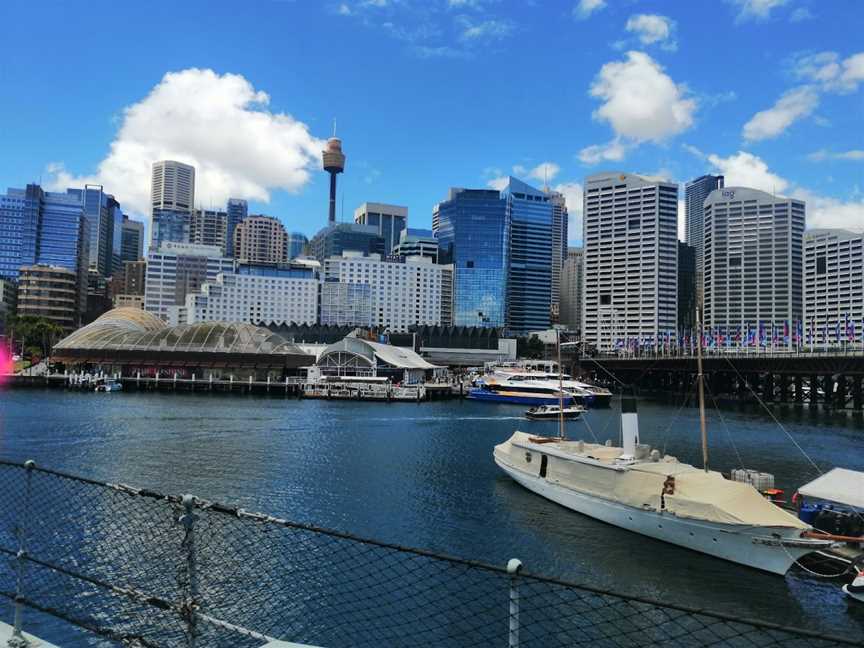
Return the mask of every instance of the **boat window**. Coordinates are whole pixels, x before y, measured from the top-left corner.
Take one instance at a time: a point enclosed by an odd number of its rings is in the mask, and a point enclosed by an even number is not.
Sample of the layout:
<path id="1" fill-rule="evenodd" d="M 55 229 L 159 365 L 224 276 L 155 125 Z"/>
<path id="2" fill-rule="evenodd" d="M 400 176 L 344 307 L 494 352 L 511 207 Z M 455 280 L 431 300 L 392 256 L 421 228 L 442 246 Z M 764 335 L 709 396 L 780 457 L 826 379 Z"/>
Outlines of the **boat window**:
<path id="1" fill-rule="evenodd" d="M 540 478 L 545 478 L 547 473 L 547 466 L 548 458 L 545 454 L 541 456 Z"/>
<path id="2" fill-rule="evenodd" d="M 532 460 L 532 455 L 530 452 L 526 452 L 525 455 L 525 459 L 527 463 L 530 463 Z"/>

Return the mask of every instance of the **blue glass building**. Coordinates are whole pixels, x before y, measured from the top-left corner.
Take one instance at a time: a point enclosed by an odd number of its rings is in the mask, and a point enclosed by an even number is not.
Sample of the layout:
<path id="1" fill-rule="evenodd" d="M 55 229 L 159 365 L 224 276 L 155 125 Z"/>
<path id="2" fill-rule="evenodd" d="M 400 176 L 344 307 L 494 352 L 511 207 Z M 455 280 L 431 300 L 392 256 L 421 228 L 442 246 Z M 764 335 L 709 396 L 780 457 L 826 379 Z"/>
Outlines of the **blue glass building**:
<path id="1" fill-rule="evenodd" d="M 379 254 L 385 256 L 388 252 L 383 238 L 379 234 L 376 226 L 346 223 L 336 223 L 329 225 L 318 232 L 309 243 L 313 256 L 321 262 L 332 256 L 341 256 L 344 251 L 356 251 L 365 254 Z"/>
<path id="2" fill-rule="evenodd" d="M 551 322 L 553 265 L 553 255 L 560 257 L 560 250 L 554 250 L 553 237 L 553 206 L 548 195 L 511 176 L 501 195 L 505 202 L 510 224 L 507 327 L 515 334 L 523 335 L 529 332 L 549 329 Z"/>
<path id="3" fill-rule="evenodd" d="M 287 256 L 288 260 L 294 259 L 302 254 L 305 246 L 308 244 L 308 239 L 304 234 L 297 232 L 291 232 L 288 237 L 287 246 Z"/>
<path id="4" fill-rule="evenodd" d="M 248 216 L 248 204 L 246 200 L 233 198 L 229 198 L 226 209 L 227 215 L 226 238 L 226 256 L 230 258 L 234 258 L 234 231 L 237 225 Z"/>
<path id="5" fill-rule="evenodd" d="M 460 326 L 503 327 L 507 325 L 508 312 L 509 248 L 511 232 L 511 211 L 498 191 L 451 188 L 447 199 L 438 205 L 433 220 L 433 227 L 439 242 L 439 262 L 454 265 L 453 290 L 453 325 Z"/>
<path id="6" fill-rule="evenodd" d="M 158 251 L 162 244 L 169 241 L 188 244 L 190 235 L 190 212 L 153 208 L 151 231 L 150 253 Z"/>
<path id="7" fill-rule="evenodd" d="M 100 277 L 108 277 L 121 270 L 121 253 L 123 214 L 118 201 L 111 195 L 105 193 L 102 185 L 86 185 L 83 190 L 67 190 L 78 195 L 83 203 L 85 216 L 87 218 L 89 234 L 89 268 L 96 271 Z"/>

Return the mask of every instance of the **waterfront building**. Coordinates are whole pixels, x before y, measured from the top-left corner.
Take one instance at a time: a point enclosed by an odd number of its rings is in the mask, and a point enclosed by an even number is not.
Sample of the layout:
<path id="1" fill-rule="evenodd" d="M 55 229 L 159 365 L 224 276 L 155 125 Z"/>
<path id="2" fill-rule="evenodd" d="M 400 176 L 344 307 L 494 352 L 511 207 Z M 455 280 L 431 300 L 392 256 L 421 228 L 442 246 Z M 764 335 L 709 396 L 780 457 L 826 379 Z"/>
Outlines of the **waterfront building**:
<path id="1" fill-rule="evenodd" d="M 123 215 L 119 202 L 112 195 L 105 193 L 102 185 L 86 185 L 80 193 L 88 223 L 89 237 L 89 268 L 96 271 L 101 277 L 108 277 L 121 269 L 121 254 Z"/>
<path id="2" fill-rule="evenodd" d="M 371 292 L 371 325 L 393 331 L 406 331 L 412 325 L 441 325 L 442 284 L 445 280 L 445 271 L 426 257 L 407 257 L 403 263 L 383 260 L 379 254 L 366 256 L 356 252 L 344 252 L 342 256 L 328 258 L 323 265 L 322 308 L 322 323 L 324 323 L 324 288 L 333 283 L 369 285 Z M 334 292 L 332 299 L 341 298 L 345 293 Z M 366 296 L 362 293 L 356 293 L 365 305 Z M 348 323 L 337 318 L 332 323 Z"/>
<path id="3" fill-rule="evenodd" d="M 553 257 L 560 258 L 561 250 L 553 250 L 553 208 L 548 195 L 511 176 L 507 185 L 501 192 L 509 215 L 510 229 L 507 309 L 507 326 L 515 335 L 526 335 L 531 331 L 548 329 L 551 323 L 553 282 L 552 272 Z"/>
<path id="4" fill-rule="evenodd" d="M 185 306 L 186 323 L 210 321 L 248 322 L 255 324 L 312 324 L 317 323 L 319 282 L 316 272 L 308 266 L 294 265 L 280 267 L 240 265 L 236 274 L 219 273 L 214 281 L 205 283 L 198 293 L 187 294 Z"/>
<path id="5" fill-rule="evenodd" d="M 563 265 L 568 255 L 568 238 L 569 214 L 564 194 L 544 188 L 552 208 L 552 247 L 551 270 L 551 318 L 553 323 L 561 322 L 561 305 L 562 275 Z"/>
<path id="6" fill-rule="evenodd" d="M 703 292 L 705 324 L 714 336 L 733 341 L 748 337 L 746 331 L 755 329 L 758 344 L 777 345 L 778 331 L 787 344 L 792 345 L 790 330 L 803 315 L 803 237 L 805 225 L 805 205 L 803 201 L 780 197 L 759 190 L 741 187 L 727 187 L 711 191 L 704 204 Z"/>
<path id="7" fill-rule="evenodd" d="M 560 323 L 565 326 L 568 330 L 575 331 L 581 330 L 582 297 L 583 263 L 583 249 L 576 247 L 570 247 L 562 267 L 560 298 Z"/>
<path id="8" fill-rule="evenodd" d="M 697 325 L 695 316 L 697 300 L 695 249 L 691 245 L 678 241 L 678 329 L 682 334 L 686 331 L 691 336 Z"/>
<path id="9" fill-rule="evenodd" d="M 304 254 L 305 249 L 309 242 L 308 238 L 303 234 L 299 232 L 292 232 L 288 235 L 287 242 L 287 260 L 290 261 Z"/>
<path id="10" fill-rule="evenodd" d="M 234 230 L 234 247 L 235 257 L 242 262 L 252 264 L 278 264 L 287 261 L 287 249 L 288 235 L 282 223 L 277 218 L 261 215 L 246 217 Z"/>
<path id="11" fill-rule="evenodd" d="M 121 231 L 121 262 L 132 261 L 136 261 L 140 259 L 144 256 L 144 223 L 130 219 L 124 213 Z"/>
<path id="12" fill-rule="evenodd" d="M 158 251 L 164 243 L 169 242 L 183 244 L 190 242 L 190 212 L 161 209 L 154 209 L 152 213 L 150 251 Z"/>
<path id="13" fill-rule="evenodd" d="M 67 331 L 71 331 L 79 325 L 82 308 L 79 286 L 79 277 L 77 272 L 64 267 L 38 264 L 21 267 L 18 282 L 17 305 L 17 315 L 23 317 L 31 316 L 44 318 L 57 324 Z"/>
<path id="14" fill-rule="evenodd" d="M 390 254 L 395 247 L 399 245 L 401 233 L 407 228 L 408 207 L 378 203 L 365 202 L 354 211 L 354 222 L 361 225 L 367 225 L 377 228 L 377 233 L 384 241 L 384 255 Z"/>
<path id="15" fill-rule="evenodd" d="M 145 310 L 167 321 L 169 306 L 185 306 L 187 294 L 200 291 L 202 285 L 209 281 L 214 281 L 219 273 L 230 273 L 234 271 L 234 260 L 222 256 L 221 248 L 213 246 L 203 246 L 185 243 L 166 242 L 156 251 L 151 250 L 147 257 L 145 283 Z"/>
<path id="16" fill-rule="evenodd" d="M 457 326 L 504 327 L 507 322 L 507 311 L 511 213 L 498 190 L 451 188 L 447 199 L 436 206 L 433 219 L 433 230 L 439 242 L 439 262 L 453 265 L 453 294 L 452 323 Z"/>
<path id="17" fill-rule="evenodd" d="M 323 263 L 326 259 L 335 256 L 340 256 L 347 251 L 359 252 L 367 255 L 372 254 L 378 254 L 384 257 L 390 252 L 385 249 L 384 239 L 378 234 L 378 227 L 353 223 L 337 223 L 328 226 L 319 231 L 312 239 L 309 244 L 312 256 Z"/>
<path id="18" fill-rule="evenodd" d="M 800 332 L 801 344 L 839 347 L 864 346 L 864 233 L 838 229 L 818 229 L 808 231 L 804 237 L 804 320 Z"/>
<path id="19" fill-rule="evenodd" d="M 160 210 L 183 212 L 190 214 L 193 210 L 195 194 L 195 167 L 183 163 L 169 160 L 156 162 L 152 164 L 151 187 L 151 205 L 153 212 Z"/>
<path id="20" fill-rule="evenodd" d="M 584 340 L 602 350 L 635 345 L 657 348 L 661 343 L 661 336 L 673 334 L 677 326 L 677 207 L 678 187 L 675 183 L 653 180 L 621 172 L 607 172 L 589 176 L 585 183 L 583 224 L 584 264 L 582 331 Z"/>
<path id="21" fill-rule="evenodd" d="M 369 284 L 353 283 L 346 283 L 335 281 L 325 281 L 321 284 L 320 303 L 320 324 L 324 326 L 336 326 L 371 327 L 373 320 L 373 306 L 372 289 Z"/>
<path id="22" fill-rule="evenodd" d="M 401 384 L 421 384 L 434 378 L 436 374 L 446 374 L 445 368 L 431 364 L 409 347 L 398 347 L 350 335 L 322 349 L 308 374 L 309 380 L 315 380 L 323 376 L 357 376 L 389 378 L 392 383 Z"/>
<path id="23" fill-rule="evenodd" d="M 237 225 L 245 219 L 248 215 L 248 204 L 246 200 L 233 198 L 229 198 L 226 209 L 227 216 L 226 221 L 226 233 L 225 237 L 226 245 L 226 256 L 234 258 L 234 233 Z"/>
<path id="24" fill-rule="evenodd" d="M 439 244 L 437 239 L 431 230 L 407 228 L 401 231 L 398 244 L 393 249 L 393 254 L 404 257 L 411 256 L 421 256 L 431 258 L 433 263 L 438 263 L 439 258 Z"/>
<path id="25" fill-rule="evenodd" d="M 194 244 L 201 245 L 215 246 L 221 248 L 223 256 L 227 256 L 227 221 L 228 215 L 226 211 L 214 209 L 194 209 L 190 217 L 189 242 Z"/>
<path id="26" fill-rule="evenodd" d="M 724 188 L 724 175 L 710 175 L 701 176 L 685 184 L 685 211 L 686 243 L 694 249 L 696 269 L 696 283 L 697 297 L 701 303 L 702 291 L 703 258 L 704 238 L 704 201 L 713 190 Z"/>

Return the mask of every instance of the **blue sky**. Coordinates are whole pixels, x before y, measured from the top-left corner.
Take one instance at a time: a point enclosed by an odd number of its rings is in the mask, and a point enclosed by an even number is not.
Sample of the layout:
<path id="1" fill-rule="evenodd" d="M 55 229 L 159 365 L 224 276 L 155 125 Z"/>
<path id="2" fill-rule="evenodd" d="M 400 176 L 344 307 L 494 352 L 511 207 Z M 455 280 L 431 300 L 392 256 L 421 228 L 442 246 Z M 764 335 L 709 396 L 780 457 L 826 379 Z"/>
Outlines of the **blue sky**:
<path id="1" fill-rule="evenodd" d="M 346 220 L 363 200 L 408 205 L 410 227 L 430 227 L 432 206 L 453 186 L 484 187 L 511 173 L 540 186 L 544 175 L 570 199 L 572 242 L 580 239 L 581 186 L 586 175 L 614 168 L 684 181 L 710 171 L 725 172 L 729 180 L 807 199 L 809 225 L 864 228 L 864 43 L 861 38 L 862 7 L 859 1 L 755 0 L 700 1 L 574 0 L 559 3 L 536 0 L 387 0 L 215 2 L 31 2 L 7 0 L 0 5 L 0 187 L 19 187 L 35 180 L 56 188 L 100 180 L 132 216 L 146 217 L 150 162 L 165 156 L 195 163 L 199 173 L 197 203 L 220 206 L 228 195 L 250 198 L 252 211 L 279 216 L 288 228 L 312 235 L 326 220 L 328 185 L 317 156 L 334 118 L 347 155 L 346 173 L 338 179 Z"/>

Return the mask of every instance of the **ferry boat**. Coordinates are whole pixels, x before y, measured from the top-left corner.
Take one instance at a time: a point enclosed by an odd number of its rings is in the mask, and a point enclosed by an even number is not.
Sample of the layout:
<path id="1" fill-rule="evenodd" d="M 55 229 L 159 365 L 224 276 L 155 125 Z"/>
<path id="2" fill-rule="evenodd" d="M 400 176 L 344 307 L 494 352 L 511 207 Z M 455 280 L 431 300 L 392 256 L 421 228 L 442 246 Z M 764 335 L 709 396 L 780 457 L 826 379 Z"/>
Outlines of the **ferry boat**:
<path id="1" fill-rule="evenodd" d="M 488 375 L 498 380 L 529 382 L 540 385 L 540 384 L 557 389 L 559 384 L 563 390 L 572 396 L 574 403 L 584 407 L 596 405 L 597 398 L 595 394 L 584 388 L 584 383 L 571 380 L 569 375 L 565 374 L 560 375 L 542 371 L 521 370 L 501 367 L 493 369 Z M 610 392 L 608 398 L 612 398 Z"/>
<path id="2" fill-rule="evenodd" d="M 570 394 L 555 387 L 532 381 L 499 380 L 493 377 L 487 376 L 478 381 L 478 385 L 470 390 L 467 397 L 473 400 L 537 406 L 542 405 L 557 405 L 570 406 L 574 401 L 574 397 Z"/>

